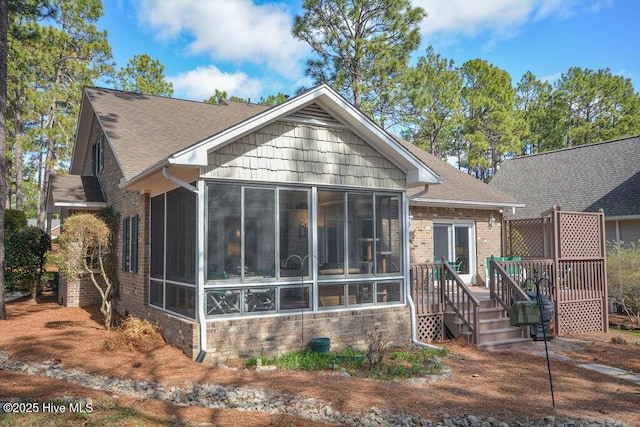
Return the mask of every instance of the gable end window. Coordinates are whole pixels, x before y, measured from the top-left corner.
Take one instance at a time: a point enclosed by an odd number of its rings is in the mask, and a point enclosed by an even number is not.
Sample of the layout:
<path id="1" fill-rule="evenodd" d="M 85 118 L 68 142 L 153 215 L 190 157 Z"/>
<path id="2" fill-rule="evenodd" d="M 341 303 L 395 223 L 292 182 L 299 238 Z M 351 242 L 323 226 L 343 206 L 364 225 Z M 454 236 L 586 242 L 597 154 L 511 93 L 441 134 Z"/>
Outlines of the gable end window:
<path id="1" fill-rule="evenodd" d="M 103 132 L 96 143 L 92 145 L 92 173 L 94 176 L 103 170 L 104 166 L 104 141 L 105 137 Z"/>

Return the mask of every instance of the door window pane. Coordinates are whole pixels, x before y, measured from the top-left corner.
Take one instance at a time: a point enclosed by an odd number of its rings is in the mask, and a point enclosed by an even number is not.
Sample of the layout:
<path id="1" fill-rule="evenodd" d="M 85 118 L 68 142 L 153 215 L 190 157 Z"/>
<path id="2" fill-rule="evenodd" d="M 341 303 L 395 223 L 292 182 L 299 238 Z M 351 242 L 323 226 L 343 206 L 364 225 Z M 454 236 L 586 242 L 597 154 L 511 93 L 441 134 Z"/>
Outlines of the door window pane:
<path id="1" fill-rule="evenodd" d="M 324 308 L 341 306 L 345 306 L 345 286 L 342 284 L 331 284 L 327 285 L 318 285 L 318 303 L 319 307 Z"/>
<path id="2" fill-rule="evenodd" d="M 207 267 L 207 280 L 222 280 L 232 278 L 239 278 L 241 258 L 241 188 L 227 185 L 219 185 L 209 184 L 207 196 L 208 210 Z"/>
<path id="3" fill-rule="evenodd" d="M 344 193 L 340 192 L 318 191 L 318 242 L 319 262 L 321 266 L 320 274 L 328 275 L 339 274 L 344 274 L 344 246 L 345 242 L 344 206 Z"/>
<path id="4" fill-rule="evenodd" d="M 356 284 L 348 284 L 348 301 L 349 305 L 368 304 L 372 304 L 374 299 L 373 297 L 374 291 L 374 283 L 365 283 L 361 284 L 360 283 Z"/>
<path id="5" fill-rule="evenodd" d="M 399 197 L 385 195 L 383 196 L 376 196 L 376 244 L 377 251 L 376 256 L 378 273 L 399 273 L 401 269 L 400 221 L 399 208 Z"/>
<path id="6" fill-rule="evenodd" d="M 297 277 L 309 275 L 309 260 L 304 258 L 309 254 L 309 225 L 308 192 L 297 190 L 281 190 L 279 194 L 279 237 L 280 243 L 279 247 L 280 273 L 280 277 Z"/>
<path id="7" fill-rule="evenodd" d="M 166 286 L 166 309 L 195 319 L 195 289 L 196 288 L 167 283 Z"/>
<path id="8" fill-rule="evenodd" d="M 167 193 L 166 216 L 166 279 L 175 281 L 194 284 L 196 273 L 195 263 L 196 259 L 196 195 L 186 189 L 178 188 Z"/>
<path id="9" fill-rule="evenodd" d="M 376 239 L 374 231 L 374 218 L 372 198 L 372 194 L 348 194 L 349 238 L 348 246 L 349 250 L 349 274 L 360 273 L 370 274 L 374 273 L 375 245 Z"/>
<path id="10" fill-rule="evenodd" d="M 286 287 L 280 288 L 280 310 L 306 309 L 310 309 L 310 288 L 306 286 L 304 287 L 296 286 L 298 287 Z"/>
<path id="11" fill-rule="evenodd" d="M 267 189 L 255 189 L 247 188 L 244 192 L 244 259 L 244 278 L 254 278 L 275 277 L 275 247 L 276 243 L 275 228 L 275 191 Z"/>
<path id="12" fill-rule="evenodd" d="M 393 302 L 397 302 L 401 301 L 402 295 L 402 288 L 400 282 L 385 282 L 381 283 L 377 283 L 376 287 L 377 291 L 377 302 L 380 303 Z"/>
<path id="13" fill-rule="evenodd" d="M 272 287 L 266 288 L 251 288 L 245 290 L 245 306 L 244 308 L 245 312 L 250 312 L 254 313 L 274 311 L 276 310 L 276 288 Z"/>
<path id="14" fill-rule="evenodd" d="M 151 198 L 151 245 L 150 268 L 150 277 L 164 279 L 164 225 L 165 199 L 164 195 Z"/>
<path id="15" fill-rule="evenodd" d="M 459 263 L 458 269 L 460 274 L 469 274 L 470 272 L 469 233 L 470 226 L 456 226 L 454 227 L 455 239 L 455 259 L 457 263 Z"/>
<path id="16" fill-rule="evenodd" d="M 449 241 L 449 226 L 441 224 L 434 224 L 433 228 L 434 242 L 434 260 L 440 261 L 444 258 L 445 262 L 450 260 Z"/>
<path id="17" fill-rule="evenodd" d="M 241 290 L 206 290 L 206 312 L 207 316 L 212 316 L 228 314 L 240 314 Z"/>
<path id="18" fill-rule="evenodd" d="M 150 283 L 150 301 L 149 299 L 150 304 L 160 307 L 164 307 L 164 289 L 163 282 L 151 280 Z"/>

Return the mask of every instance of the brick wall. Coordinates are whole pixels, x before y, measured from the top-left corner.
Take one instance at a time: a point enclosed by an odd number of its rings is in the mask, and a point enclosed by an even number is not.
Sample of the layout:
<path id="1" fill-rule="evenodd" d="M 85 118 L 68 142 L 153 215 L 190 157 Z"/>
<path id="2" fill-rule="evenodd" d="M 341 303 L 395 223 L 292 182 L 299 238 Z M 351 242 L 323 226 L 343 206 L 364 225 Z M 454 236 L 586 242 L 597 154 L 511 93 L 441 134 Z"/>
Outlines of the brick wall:
<path id="1" fill-rule="evenodd" d="M 116 246 L 112 249 L 117 252 L 117 279 L 118 285 L 116 291 L 117 298 L 115 308 L 120 314 L 133 314 L 143 317 L 147 300 L 147 288 L 145 280 L 148 270 L 148 255 L 149 251 L 148 230 L 149 206 L 148 195 L 142 195 L 136 192 L 122 191 L 118 186 L 123 177 L 108 140 L 104 141 L 104 167 L 98 174 L 107 202 L 108 206 L 113 207 L 120 216 Z M 131 217 L 139 215 L 138 234 L 138 272 L 123 272 L 119 263 L 122 258 L 122 218 Z M 82 175 L 91 175 L 92 159 L 91 160 L 92 151 L 90 147 L 99 140 L 102 131 L 98 120 L 93 120 L 89 141 L 89 147 L 86 151 L 86 155 Z M 75 300 L 72 292 L 76 291 L 68 286 L 60 288 L 60 295 L 67 294 L 67 299 Z M 84 302 L 90 299 L 80 299 L 79 304 L 84 306 Z M 81 293 L 85 283 L 79 283 Z M 93 284 L 89 284 L 93 289 Z"/>
<path id="2" fill-rule="evenodd" d="M 99 292 L 89 277 L 83 277 L 71 281 L 67 281 L 62 278 L 60 278 L 58 297 L 59 304 L 70 307 L 86 306 L 88 305 L 101 304 L 102 298 Z M 103 283 L 101 278 L 97 277 L 98 283 Z"/>
<path id="3" fill-rule="evenodd" d="M 410 263 L 416 263 L 431 262 L 434 258 L 433 226 L 434 220 L 473 221 L 475 226 L 476 260 L 476 276 L 474 280 L 477 285 L 484 285 L 486 277 L 486 258 L 492 255 L 501 256 L 501 226 L 502 216 L 499 211 L 437 207 L 411 206 L 410 213 L 413 217 L 410 227 Z M 496 221 L 495 226 L 489 227 L 489 219 L 492 214 Z"/>
<path id="4" fill-rule="evenodd" d="M 208 345 L 207 360 L 223 360 L 264 356 L 270 357 L 301 349 L 302 345 L 307 345 L 313 337 L 330 337 L 332 351 L 338 351 L 348 346 L 360 349 L 367 349 L 368 341 L 367 334 L 378 324 L 378 330 L 391 338 L 390 345 L 404 345 L 410 341 L 411 324 L 409 307 L 405 306 L 370 310 L 359 310 L 325 313 L 308 313 L 302 318 L 299 314 L 279 317 L 268 317 L 209 322 L 207 326 L 207 341 Z M 196 329 L 194 339 L 194 358 L 199 351 L 199 330 Z M 304 342 L 302 337 L 304 332 Z"/>
<path id="5" fill-rule="evenodd" d="M 188 357 L 195 359 L 199 352 L 199 325 L 194 321 L 174 315 L 152 307 L 146 306 L 143 311 L 139 316 L 148 320 L 159 327 L 163 337 L 166 342 L 182 351 Z"/>

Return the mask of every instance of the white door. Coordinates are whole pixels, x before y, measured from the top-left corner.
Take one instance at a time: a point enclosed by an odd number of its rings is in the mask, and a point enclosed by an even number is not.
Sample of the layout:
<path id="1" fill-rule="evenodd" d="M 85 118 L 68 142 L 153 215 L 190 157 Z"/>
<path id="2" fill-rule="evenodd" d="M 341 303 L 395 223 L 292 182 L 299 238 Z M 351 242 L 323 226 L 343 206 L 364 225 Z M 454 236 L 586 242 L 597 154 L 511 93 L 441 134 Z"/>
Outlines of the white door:
<path id="1" fill-rule="evenodd" d="M 475 240 L 474 236 L 475 232 L 473 223 L 455 222 L 435 222 L 433 228 L 434 254 L 434 260 L 440 260 L 443 258 L 451 263 L 455 263 L 459 265 L 458 269 L 460 277 L 468 284 L 472 282 L 472 279 L 475 275 Z"/>

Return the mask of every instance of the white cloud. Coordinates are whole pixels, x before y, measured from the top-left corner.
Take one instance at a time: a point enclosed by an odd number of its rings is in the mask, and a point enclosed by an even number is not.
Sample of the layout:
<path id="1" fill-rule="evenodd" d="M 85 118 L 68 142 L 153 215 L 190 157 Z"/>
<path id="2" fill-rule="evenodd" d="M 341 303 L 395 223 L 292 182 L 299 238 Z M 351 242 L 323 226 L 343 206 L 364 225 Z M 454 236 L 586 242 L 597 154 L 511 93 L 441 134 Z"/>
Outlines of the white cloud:
<path id="1" fill-rule="evenodd" d="M 421 28 L 422 34 L 428 37 L 456 34 L 468 36 L 474 36 L 484 32 L 490 33 L 493 39 L 510 37 L 518 32 L 520 28 L 529 22 L 550 18 L 564 19 L 571 16 L 577 8 L 598 7 L 604 0 L 591 0 L 588 5 L 578 0 L 486 0 L 480 1 L 458 0 L 413 0 L 414 5 L 424 8 L 428 16 L 423 22 Z"/>
<path id="2" fill-rule="evenodd" d="M 177 97 L 191 99 L 200 101 L 208 98 L 212 96 L 216 89 L 227 92 L 228 96 L 237 96 L 243 98 L 249 98 L 253 100 L 258 101 L 263 88 L 260 81 L 251 78 L 246 74 L 242 72 L 228 73 L 223 72 L 216 67 L 212 65 L 205 67 L 200 67 L 190 71 L 174 76 L 168 76 L 167 80 L 173 83 L 174 91 Z"/>
<path id="3" fill-rule="evenodd" d="M 291 78 L 301 74 L 303 58 L 307 55 L 308 49 L 306 44 L 295 39 L 291 36 L 292 15 L 285 5 L 281 3 L 254 4 L 252 0 L 179 0 L 140 0 L 137 13 L 139 22 L 156 29 L 158 38 L 168 40 L 180 39 L 187 43 L 187 54 L 208 54 L 214 62 L 224 62 L 259 64 L 283 76 Z"/>

